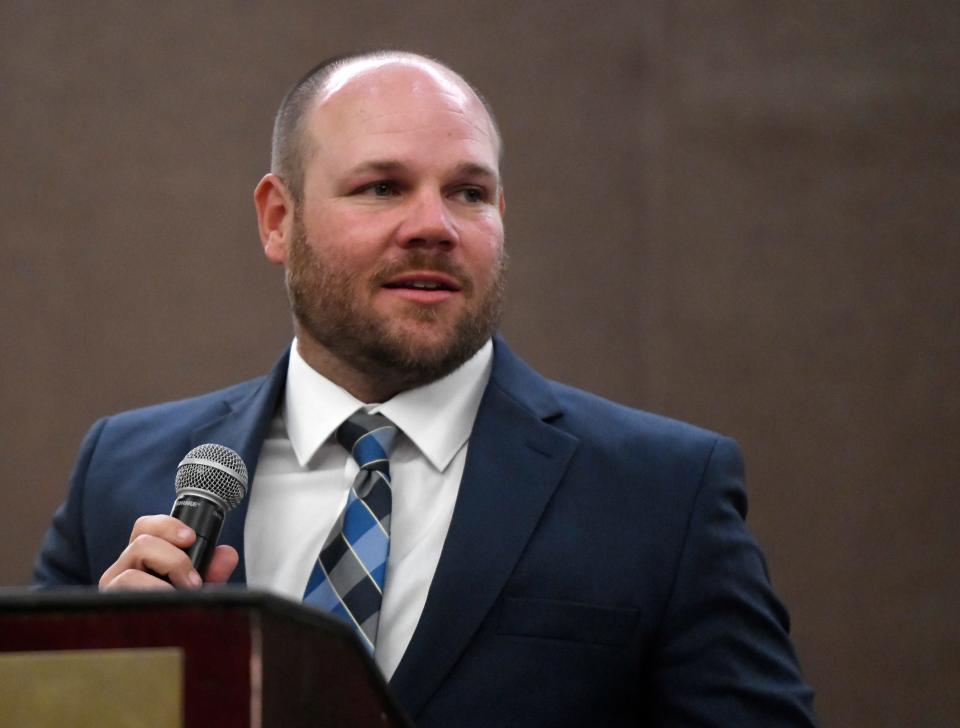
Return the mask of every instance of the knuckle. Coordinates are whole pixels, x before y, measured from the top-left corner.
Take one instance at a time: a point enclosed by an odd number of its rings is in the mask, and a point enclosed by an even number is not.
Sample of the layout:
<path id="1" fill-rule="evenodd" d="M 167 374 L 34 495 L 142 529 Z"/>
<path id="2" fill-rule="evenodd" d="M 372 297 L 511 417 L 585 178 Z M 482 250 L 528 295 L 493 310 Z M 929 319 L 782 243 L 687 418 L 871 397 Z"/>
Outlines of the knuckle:
<path id="1" fill-rule="evenodd" d="M 139 549 L 147 548 L 155 538 L 154 536 L 144 533 L 140 533 L 133 538 L 130 545 Z"/>
<path id="2" fill-rule="evenodd" d="M 135 520 L 131 535 L 131 539 L 136 535 L 143 533 L 147 533 L 158 534 L 162 533 L 170 517 L 158 514 L 152 514 L 150 515 L 142 515 Z"/>
<path id="3" fill-rule="evenodd" d="M 144 515 L 137 518 L 134 524 L 134 532 L 146 530 L 150 525 L 154 516 Z"/>
<path id="4" fill-rule="evenodd" d="M 113 575 L 109 571 L 105 573 L 101 580 L 100 585 L 101 590 L 108 591 L 123 589 L 129 580 L 129 568 Z"/>

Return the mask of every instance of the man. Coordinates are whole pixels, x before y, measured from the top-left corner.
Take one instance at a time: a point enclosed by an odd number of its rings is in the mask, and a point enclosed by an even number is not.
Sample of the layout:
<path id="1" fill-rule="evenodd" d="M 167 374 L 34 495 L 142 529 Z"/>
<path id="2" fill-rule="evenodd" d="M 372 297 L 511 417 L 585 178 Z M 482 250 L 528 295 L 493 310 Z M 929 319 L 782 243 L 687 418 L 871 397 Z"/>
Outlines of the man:
<path id="1" fill-rule="evenodd" d="M 494 333 L 501 310 L 504 264 L 499 132 L 483 101 L 461 77 L 432 59 L 388 51 L 340 59 L 313 71 L 287 95 L 276 120 L 272 170 L 254 191 L 260 234 L 267 259 L 284 266 L 297 339 L 268 377 L 205 396 L 111 417 L 94 426 L 81 451 L 68 499 L 55 518 L 36 565 L 41 585 L 97 582 L 104 588 L 197 588 L 202 582 L 182 550 L 196 535 L 165 514 L 173 498 L 169 481 L 180 457 L 196 443 L 219 442 L 236 449 L 255 473 L 249 497 L 228 520 L 205 581 L 245 583 L 309 601 L 326 587 L 329 605 L 354 623 L 404 707 L 420 725 L 810 725 L 813 713 L 787 636 L 787 616 L 770 589 L 762 557 L 743 521 L 746 508 L 739 451 L 732 441 L 694 427 L 624 408 L 541 378 L 517 359 Z M 396 441 L 383 476 L 388 506 L 369 533 L 390 537 L 385 581 L 364 567 L 357 578 L 376 598 L 360 617 L 334 584 L 340 561 L 325 559 L 346 528 L 350 505 L 369 496 L 360 469 L 338 442 L 340 425 L 356 414 L 383 416 Z"/>

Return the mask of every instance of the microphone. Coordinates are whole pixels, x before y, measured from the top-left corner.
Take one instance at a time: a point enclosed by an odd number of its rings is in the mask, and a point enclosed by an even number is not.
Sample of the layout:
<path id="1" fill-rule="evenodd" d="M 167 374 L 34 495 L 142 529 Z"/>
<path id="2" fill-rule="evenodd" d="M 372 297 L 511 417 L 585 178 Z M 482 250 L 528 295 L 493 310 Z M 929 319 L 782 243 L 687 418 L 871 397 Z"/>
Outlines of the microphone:
<path id="1" fill-rule="evenodd" d="M 190 450 L 177 467 L 175 486 L 177 496 L 170 514 L 196 531 L 197 539 L 186 551 L 195 569 L 201 574 L 205 574 L 219 537 L 226 514 L 240 503 L 246 493 L 248 481 L 247 469 L 241 457 L 234 450 L 219 444 L 204 444 Z"/>

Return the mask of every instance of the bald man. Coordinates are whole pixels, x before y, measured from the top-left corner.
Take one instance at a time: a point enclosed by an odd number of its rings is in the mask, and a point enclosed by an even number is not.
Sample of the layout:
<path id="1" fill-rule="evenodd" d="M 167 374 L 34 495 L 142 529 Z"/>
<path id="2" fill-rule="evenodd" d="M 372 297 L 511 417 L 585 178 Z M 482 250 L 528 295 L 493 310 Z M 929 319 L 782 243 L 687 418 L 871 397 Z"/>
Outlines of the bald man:
<path id="1" fill-rule="evenodd" d="M 802 682 L 787 631 L 787 615 L 770 588 L 762 555 L 746 528 L 741 458 L 736 443 L 714 433 L 616 405 L 540 377 L 514 356 L 495 332 L 501 317 L 505 262 L 499 130 L 485 102 L 461 76 L 431 58 L 393 51 L 345 57 L 319 65 L 289 91 L 276 118 L 271 169 L 253 195 L 266 259 L 284 267 L 296 338 L 268 376 L 204 396 L 117 415 L 97 422 L 83 444 L 66 502 L 56 514 L 36 564 L 38 585 L 99 584 L 102 589 L 191 589 L 228 580 L 329 607 L 355 627 L 405 709 L 422 726 L 812 725 L 811 692 Z M 231 515 L 206 574 L 197 574 L 184 551 L 196 535 L 170 515 L 172 474 L 183 454 L 201 442 L 219 442 L 239 451 L 253 476 L 249 495 Z M 371 534 L 387 543 L 381 566 L 354 577 L 375 598 L 362 616 L 336 585 L 340 562 L 329 562 L 330 546 L 344 539 L 352 503 L 362 501 L 377 520 Z M 396 432 L 383 474 L 386 511 L 369 501 L 358 464 L 335 434 L 359 412 Z M 325 588 L 333 602 L 314 599 Z"/>

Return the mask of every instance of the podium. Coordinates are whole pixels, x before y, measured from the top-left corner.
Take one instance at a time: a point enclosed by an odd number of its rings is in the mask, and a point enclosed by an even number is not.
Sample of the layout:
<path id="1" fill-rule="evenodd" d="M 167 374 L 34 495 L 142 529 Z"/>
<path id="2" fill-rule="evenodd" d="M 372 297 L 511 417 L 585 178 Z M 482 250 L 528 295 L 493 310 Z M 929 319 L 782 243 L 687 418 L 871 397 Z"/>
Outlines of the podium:
<path id="1" fill-rule="evenodd" d="M 132 592 L 103 594 L 93 590 L 64 590 L 44 592 L 0 592 L 0 726 L 150 726 L 154 728 L 256 728 L 341 727 L 413 728 L 388 689 L 380 672 L 349 626 L 323 613 L 265 593 L 221 587 L 191 592 Z"/>

